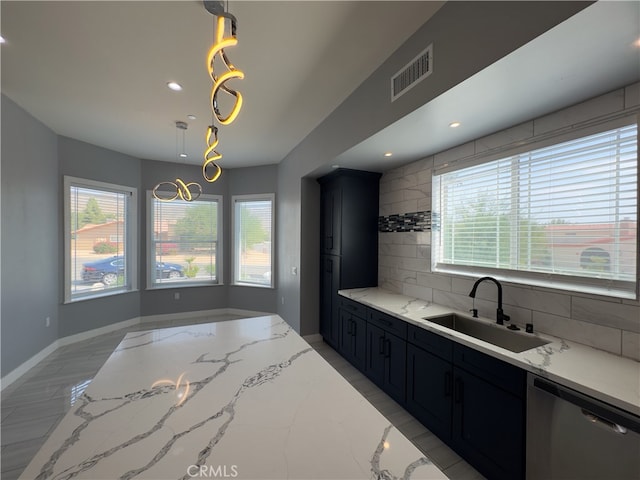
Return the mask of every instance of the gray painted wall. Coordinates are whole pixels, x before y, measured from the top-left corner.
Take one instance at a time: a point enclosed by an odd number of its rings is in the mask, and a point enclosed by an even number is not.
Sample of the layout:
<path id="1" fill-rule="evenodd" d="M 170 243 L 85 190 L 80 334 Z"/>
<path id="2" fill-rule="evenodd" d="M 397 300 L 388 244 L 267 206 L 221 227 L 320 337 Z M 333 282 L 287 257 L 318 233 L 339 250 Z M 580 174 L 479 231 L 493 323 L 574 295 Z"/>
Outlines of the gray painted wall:
<path id="1" fill-rule="evenodd" d="M 58 176 L 60 194 L 49 200 L 59 205 L 57 221 L 61 227 L 64 223 L 63 194 L 63 177 L 66 175 L 138 188 L 138 195 L 140 195 L 140 187 L 141 169 L 140 160 L 129 156 L 66 137 L 58 137 L 58 148 L 59 171 Z M 63 337 L 123 321 L 138 318 L 140 309 L 140 292 L 133 292 L 125 294 L 95 299 L 89 299 L 67 304 L 61 304 L 59 308 L 59 337 Z M 64 254 L 63 256 L 64 235 L 63 228 L 58 228 L 60 247 L 57 254 L 59 258 L 58 271 L 59 296 L 61 303 L 64 296 Z M 138 227 L 139 236 L 145 232 Z"/>
<path id="2" fill-rule="evenodd" d="M 54 200 L 59 198 L 57 147 L 57 136 L 48 128 L 2 94 L 1 99 L 2 118 L 1 173 L 1 261 L 2 265 L 1 316 L 1 375 L 3 376 L 49 345 L 57 338 L 59 293 L 58 259 L 61 251 L 58 217 L 58 203 Z M 45 327 L 45 319 L 49 315 L 51 322 L 49 327 Z"/>
<path id="3" fill-rule="evenodd" d="M 279 174 L 279 210 L 283 220 L 279 225 L 280 272 L 289 272 L 292 266 L 299 266 L 302 248 L 301 217 L 308 214 L 302 210 L 303 191 L 310 187 L 300 179 L 307 176 L 318 176 L 329 171 L 331 163 L 336 156 L 428 102 L 587 6 L 591 2 L 448 2 L 422 27 L 413 35 L 280 163 Z M 279 278 L 279 294 L 285 298 L 285 304 L 278 303 L 278 313 L 299 332 L 318 332 L 316 306 L 310 299 L 318 293 L 319 283 L 316 271 L 302 271 L 300 276 L 281 274 Z M 389 78 L 433 41 L 436 68 L 429 78 L 391 104 L 389 97 Z"/>
<path id="4" fill-rule="evenodd" d="M 275 289 L 230 286 L 230 214 L 231 194 L 277 193 L 277 166 L 225 170 L 221 179 L 213 184 L 201 182 L 205 193 L 222 195 L 224 199 L 224 286 L 146 290 L 146 214 L 147 192 L 160 181 L 177 178 L 201 180 L 201 167 L 138 159 L 70 138 L 59 136 L 2 94 L 2 135 L 1 204 L 2 212 L 1 259 L 2 269 L 1 376 L 6 375 L 60 338 L 143 316 L 225 308 L 275 312 L 277 293 Z M 63 179 L 65 175 L 135 187 L 138 191 L 139 291 L 64 304 L 64 230 Z M 181 292 L 180 300 L 173 300 L 175 291 Z M 45 327 L 45 317 L 50 317 L 50 327 Z"/>

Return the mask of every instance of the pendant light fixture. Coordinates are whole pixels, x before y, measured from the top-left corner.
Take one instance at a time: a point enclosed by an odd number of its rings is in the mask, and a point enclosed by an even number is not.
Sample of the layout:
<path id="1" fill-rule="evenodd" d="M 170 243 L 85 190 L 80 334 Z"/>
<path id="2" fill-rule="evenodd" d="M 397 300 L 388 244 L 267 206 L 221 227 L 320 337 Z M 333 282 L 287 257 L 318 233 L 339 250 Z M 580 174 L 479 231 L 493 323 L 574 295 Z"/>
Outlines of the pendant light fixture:
<path id="1" fill-rule="evenodd" d="M 202 193 L 202 187 L 196 182 L 184 182 L 181 178 L 176 178 L 174 182 L 168 181 L 160 182 L 154 188 L 152 192 L 154 198 L 160 201 L 170 202 L 179 199 L 189 202 L 198 199 Z M 188 124 L 182 121 L 176 121 L 176 157 L 181 158 L 187 158 L 186 149 L 185 137 Z M 182 137 L 181 148 L 179 148 L 179 131 L 182 131 Z"/>
<path id="2" fill-rule="evenodd" d="M 237 46 L 238 40 L 236 36 L 237 24 L 236 18 L 225 9 L 222 1 L 204 0 L 205 9 L 215 17 L 214 36 L 214 41 L 207 55 L 206 62 L 207 71 L 213 83 L 210 98 L 210 104 L 212 112 L 212 124 L 207 129 L 205 136 L 207 147 L 204 153 L 204 162 L 202 168 L 203 178 L 210 183 L 214 182 L 220 177 L 222 170 L 217 162 L 223 157 L 216 149 L 219 143 L 218 134 L 218 128 L 213 124 L 214 120 L 223 125 L 229 125 L 235 120 L 243 104 L 243 97 L 241 93 L 227 85 L 229 81 L 235 79 L 240 80 L 244 79 L 244 73 L 233 65 L 225 51 L 226 48 Z M 233 98 L 233 105 L 226 115 L 221 112 L 218 95 L 222 93 Z M 226 71 L 219 73 L 215 71 L 216 58 L 223 65 Z"/>

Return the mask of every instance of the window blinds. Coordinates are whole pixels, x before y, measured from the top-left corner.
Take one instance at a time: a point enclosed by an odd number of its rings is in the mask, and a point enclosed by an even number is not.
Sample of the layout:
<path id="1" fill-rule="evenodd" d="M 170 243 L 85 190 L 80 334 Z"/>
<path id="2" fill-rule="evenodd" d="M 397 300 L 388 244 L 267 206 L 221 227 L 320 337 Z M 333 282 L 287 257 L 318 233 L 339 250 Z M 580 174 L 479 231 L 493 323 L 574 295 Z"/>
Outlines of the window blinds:
<path id="1" fill-rule="evenodd" d="M 435 233 L 435 265 L 456 265 L 507 270 L 622 282 L 635 291 L 637 241 L 637 125 L 633 124 L 490 162 L 434 176 L 434 209 L 439 218 L 439 228 Z"/>

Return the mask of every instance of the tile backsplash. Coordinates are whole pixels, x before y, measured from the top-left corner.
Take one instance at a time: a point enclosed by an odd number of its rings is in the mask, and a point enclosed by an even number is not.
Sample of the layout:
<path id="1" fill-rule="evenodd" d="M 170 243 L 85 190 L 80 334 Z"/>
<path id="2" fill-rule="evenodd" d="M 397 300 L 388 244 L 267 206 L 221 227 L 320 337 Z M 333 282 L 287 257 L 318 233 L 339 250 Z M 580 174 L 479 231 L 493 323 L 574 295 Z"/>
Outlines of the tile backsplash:
<path id="1" fill-rule="evenodd" d="M 636 301 L 503 282 L 503 303 L 505 312 L 517 324 L 533 323 L 535 330 L 584 344 L 620 355 L 640 360 L 640 302 Z M 399 219 L 431 210 L 432 173 L 435 168 L 449 161 L 477 155 L 490 149 L 503 148 L 521 141 L 534 139 L 539 135 L 548 135 L 550 131 L 571 129 L 576 124 L 616 112 L 638 113 L 640 109 L 640 82 L 551 114 L 490 135 L 386 172 L 380 180 L 380 217 Z M 379 234 L 379 260 L 378 283 L 381 288 L 461 310 L 472 309 L 472 300 L 468 295 L 474 283 L 472 278 L 431 272 L 431 231 L 407 231 L 403 229 L 381 228 Z M 481 316 L 494 318 L 497 306 L 495 285 L 484 282 L 478 289 L 475 305 Z"/>

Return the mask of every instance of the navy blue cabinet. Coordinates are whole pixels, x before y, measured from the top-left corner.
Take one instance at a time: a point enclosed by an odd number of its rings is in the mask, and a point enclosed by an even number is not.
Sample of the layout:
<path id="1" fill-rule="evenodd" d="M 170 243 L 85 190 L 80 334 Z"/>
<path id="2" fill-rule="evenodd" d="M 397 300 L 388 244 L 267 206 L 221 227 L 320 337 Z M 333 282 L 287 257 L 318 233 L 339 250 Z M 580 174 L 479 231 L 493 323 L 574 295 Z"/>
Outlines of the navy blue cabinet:
<path id="1" fill-rule="evenodd" d="M 389 395 L 401 404 L 404 404 L 406 395 L 406 340 L 395 335 L 377 326 L 373 323 L 367 322 L 367 329 L 366 360 L 365 374 Z"/>
<path id="2" fill-rule="evenodd" d="M 376 286 L 378 261 L 377 254 L 378 245 L 377 226 L 379 198 L 379 173 L 368 172 L 346 169 L 340 169 L 318 179 L 320 186 L 320 233 L 321 237 L 320 246 L 320 332 L 326 342 L 339 351 L 341 330 L 340 319 L 340 298 L 337 293 L 339 289 L 346 289 Z"/>
<path id="3" fill-rule="evenodd" d="M 363 306 L 344 298 L 340 302 L 340 337 L 339 350 L 346 359 L 360 370 L 364 372 L 366 359 L 366 319 L 367 309 Z"/>
<path id="4" fill-rule="evenodd" d="M 491 479 L 522 479 L 525 473 L 525 408 L 526 374 L 523 370 L 415 326 L 409 326 L 407 356 L 407 410 L 451 447 L 482 474 Z"/>
<path id="5" fill-rule="evenodd" d="M 407 345 L 407 389 L 406 408 L 412 415 L 446 443 L 451 443 L 452 417 L 453 371 L 451 360 L 446 361 L 426 351 L 411 344 Z"/>

